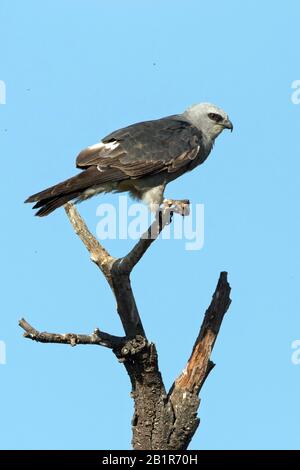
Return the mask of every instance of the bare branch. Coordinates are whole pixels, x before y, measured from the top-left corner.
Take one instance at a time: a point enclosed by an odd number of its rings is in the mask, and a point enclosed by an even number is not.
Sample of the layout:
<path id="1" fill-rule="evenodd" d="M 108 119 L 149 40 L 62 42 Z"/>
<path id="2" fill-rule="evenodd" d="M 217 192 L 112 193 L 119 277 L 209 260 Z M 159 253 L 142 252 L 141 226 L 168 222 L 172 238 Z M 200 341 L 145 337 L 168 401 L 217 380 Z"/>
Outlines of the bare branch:
<path id="1" fill-rule="evenodd" d="M 174 212 L 184 215 L 188 215 L 189 205 L 189 201 L 169 201 L 166 206 L 157 212 L 155 220 L 133 248 L 128 255 L 115 261 L 112 265 L 111 270 L 111 274 L 112 284 L 117 301 L 117 307 L 125 332 L 127 336 L 140 335 L 145 336 L 145 332 L 140 318 L 131 286 L 130 278 L 130 274 L 135 265 L 138 263 L 147 250 L 157 238 L 165 226 L 170 223 Z"/>
<path id="2" fill-rule="evenodd" d="M 90 253 L 92 261 L 96 263 L 103 273 L 113 291 L 117 301 L 117 310 L 127 337 L 132 337 L 139 335 L 146 337 L 131 287 L 130 274 L 132 270 L 153 242 L 159 235 L 165 226 L 170 223 L 174 212 L 178 213 L 182 215 L 187 215 L 189 211 L 189 201 L 173 201 L 171 200 L 166 202 L 164 207 L 158 212 L 155 220 L 127 256 L 119 259 L 116 259 L 111 256 L 91 233 L 75 207 L 72 203 L 65 204 L 65 210 L 76 233 L 80 238 Z"/>
<path id="3" fill-rule="evenodd" d="M 127 255 L 119 259 L 112 257 L 91 233 L 75 207 L 71 203 L 65 204 L 65 210 L 76 233 L 89 251 L 92 260 L 100 268 L 108 282 L 116 298 L 118 311 L 125 333 L 124 337 L 115 336 L 96 330 L 90 335 L 75 334 L 71 333 L 63 334 L 40 332 L 23 319 L 19 323 L 25 332 L 25 337 L 38 342 L 68 344 L 72 346 L 79 344 L 90 344 L 103 346 L 112 349 L 119 361 L 123 362 L 132 383 L 132 395 L 135 405 L 134 418 L 132 424 L 134 449 L 186 450 L 199 424 L 197 413 L 200 403 L 199 392 L 214 365 L 210 358 L 223 318 L 230 304 L 230 287 L 227 281 L 227 273 L 221 272 L 211 303 L 206 312 L 200 331 L 185 369 L 173 384 L 169 393 L 167 393 L 159 370 L 157 352 L 154 344 L 147 341 L 131 287 L 130 273 L 166 225 L 170 223 L 174 212 L 184 215 L 188 215 L 188 201 L 165 201 L 165 202 L 153 223 Z"/>
<path id="4" fill-rule="evenodd" d="M 175 383 L 175 389 L 178 388 L 192 392 L 200 393 L 199 392 L 214 364 L 210 360 L 211 353 L 213 349 L 223 318 L 229 307 L 231 302 L 230 295 L 231 288 L 227 280 L 227 272 L 221 272 L 215 292 L 210 305 L 206 311 L 202 325 L 198 336 L 194 345 L 193 350 L 186 367 L 182 373 L 177 379 Z"/>
<path id="5" fill-rule="evenodd" d="M 19 322 L 20 327 L 25 331 L 24 337 L 38 342 L 45 343 L 51 343 L 68 344 L 72 346 L 75 346 L 79 344 L 90 345 L 97 345 L 105 347 L 111 349 L 119 349 L 123 348 L 126 342 L 126 338 L 115 336 L 102 332 L 97 328 L 91 335 L 77 334 L 72 333 L 62 334 L 44 332 L 40 332 L 31 326 L 25 319 L 21 319 Z"/>
<path id="6" fill-rule="evenodd" d="M 111 272 L 112 286 L 117 303 L 117 311 L 121 320 L 125 333 L 126 337 L 133 337 L 137 335 L 140 335 L 146 338 L 146 336 L 138 310 L 133 292 L 132 290 L 130 278 L 128 273 L 119 270 L 117 263 L 113 264 Z"/>
<path id="7" fill-rule="evenodd" d="M 111 265 L 115 260 L 99 242 L 89 230 L 87 226 L 74 205 L 71 203 L 67 203 L 64 207 L 67 215 L 72 225 L 75 232 L 79 237 L 86 247 L 90 254 L 92 260 L 101 270 L 105 276 L 108 282 L 111 284 L 111 277 L 110 273 Z"/>
<path id="8" fill-rule="evenodd" d="M 146 230 L 137 243 L 129 253 L 118 261 L 119 265 L 119 268 L 129 273 L 130 273 L 135 266 L 140 260 L 151 245 L 158 237 L 166 225 L 170 223 L 172 216 L 169 210 L 166 208 L 159 212 L 158 212 L 154 221 L 148 229 Z"/>
<path id="9" fill-rule="evenodd" d="M 125 333 L 126 337 L 133 337 L 137 335 L 146 336 L 142 324 L 135 301 L 130 282 L 129 273 L 119 269 L 120 261 L 115 259 L 108 253 L 91 233 L 75 207 L 72 203 L 65 204 L 65 210 L 76 233 L 80 238 L 90 253 L 92 261 L 96 263 L 103 273 L 109 284 L 115 296 L 117 303 L 117 310 L 121 320 Z"/>
<path id="10" fill-rule="evenodd" d="M 157 212 L 154 222 L 151 225 L 143 234 L 138 242 L 129 253 L 118 261 L 120 270 L 121 269 L 130 273 L 134 267 L 140 260 L 150 246 L 158 237 L 166 225 L 170 224 L 174 213 L 182 215 L 188 215 L 189 211 L 189 201 L 184 200 L 182 201 L 166 201 L 167 203 L 162 209 Z"/>

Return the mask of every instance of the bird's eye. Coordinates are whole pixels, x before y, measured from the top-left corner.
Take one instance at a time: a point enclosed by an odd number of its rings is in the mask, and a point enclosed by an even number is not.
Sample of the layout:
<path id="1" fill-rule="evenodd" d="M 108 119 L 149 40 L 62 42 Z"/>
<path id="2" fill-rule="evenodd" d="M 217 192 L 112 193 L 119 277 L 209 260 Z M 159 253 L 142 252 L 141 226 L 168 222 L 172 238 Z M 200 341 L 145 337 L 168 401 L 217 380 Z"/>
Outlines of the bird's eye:
<path id="1" fill-rule="evenodd" d="M 208 116 L 210 119 L 218 123 L 219 122 L 223 120 L 223 117 L 221 115 L 214 113 L 209 113 Z"/>

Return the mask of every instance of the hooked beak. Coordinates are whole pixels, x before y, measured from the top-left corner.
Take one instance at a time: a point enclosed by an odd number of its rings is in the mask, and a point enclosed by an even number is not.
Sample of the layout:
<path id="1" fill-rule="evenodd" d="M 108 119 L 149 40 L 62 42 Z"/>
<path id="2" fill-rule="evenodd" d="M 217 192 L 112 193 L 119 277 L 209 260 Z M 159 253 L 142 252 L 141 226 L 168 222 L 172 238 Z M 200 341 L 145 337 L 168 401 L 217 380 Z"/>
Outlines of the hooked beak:
<path id="1" fill-rule="evenodd" d="M 232 122 L 228 119 L 224 120 L 222 124 L 224 128 L 226 128 L 232 131 L 231 132 L 233 131 L 233 126 Z"/>

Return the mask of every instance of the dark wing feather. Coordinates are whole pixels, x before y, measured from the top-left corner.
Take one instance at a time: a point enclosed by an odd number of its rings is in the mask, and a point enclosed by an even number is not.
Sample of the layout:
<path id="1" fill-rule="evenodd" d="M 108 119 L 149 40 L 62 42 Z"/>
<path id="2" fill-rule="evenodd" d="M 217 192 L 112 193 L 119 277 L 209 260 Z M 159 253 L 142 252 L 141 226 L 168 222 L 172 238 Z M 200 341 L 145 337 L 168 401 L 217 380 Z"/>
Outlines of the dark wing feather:
<path id="1" fill-rule="evenodd" d="M 188 122 L 178 116 L 174 116 L 157 120 L 138 123 L 111 133 L 102 140 L 103 143 L 117 144 L 109 149 L 103 148 L 99 150 L 91 148 L 85 150 L 78 155 L 76 162 L 77 167 L 82 168 L 87 168 L 91 166 L 98 166 L 104 174 L 113 168 L 121 171 L 125 177 L 137 178 L 157 173 L 162 171 L 175 172 L 195 159 L 201 150 L 202 136 L 201 132 Z"/>

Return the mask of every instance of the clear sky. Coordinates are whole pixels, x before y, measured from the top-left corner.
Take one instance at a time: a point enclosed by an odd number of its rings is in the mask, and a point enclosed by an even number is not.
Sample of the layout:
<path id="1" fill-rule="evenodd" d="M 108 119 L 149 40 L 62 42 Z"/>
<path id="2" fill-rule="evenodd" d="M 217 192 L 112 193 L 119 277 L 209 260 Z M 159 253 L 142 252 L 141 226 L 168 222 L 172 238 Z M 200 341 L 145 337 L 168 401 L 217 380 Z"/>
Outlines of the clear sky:
<path id="1" fill-rule="evenodd" d="M 27 196 L 76 173 L 73 163 L 78 152 L 115 129 L 134 122 L 180 112 L 193 102 L 210 101 L 224 108 L 234 122 L 234 133 L 223 132 L 205 165 L 168 186 L 166 195 L 205 204 L 205 242 L 202 251 L 186 251 L 183 240 L 156 241 L 133 274 L 133 285 L 148 337 L 157 343 L 163 376 L 168 387 L 184 366 L 221 270 L 228 270 L 233 300 L 212 355 L 217 365 L 201 392 L 200 426 L 190 448 L 195 449 L 291 449 L 300 447 L 299 410 L 300 366 L 293 364 L 291 343 L 300 338 L 299 261 L 299 156 L 300 106 L 292 102 L 292 83 L 300 77 L 299 21 L 300 7 L 298 0 L 260 2 L 179 0 L 63 0 L 0 0 L 0 79 L 6 86 L 6 104 L 0 104 L 1 212 L 1 296 L 0 339 L 6 347 L 6 364 L 0 364 L 1 399 L 0 404 L 1 448 L 126 449 L 130 447 L 132 406 L 128 376 L 108 349 L 37 344 L 24 339 L 17 320 L 23 316 L 39 330 L 89 333 L 96 327 L 115 334 L 123 334 L 112 297 L 101 274 L 92 264 L 61 209 L 45 219 L 34 218 L 30 207 L 22 203 Z M 99 197 L 79 206 L 93 233 L 100 218 L 96 214 Z M 131 240 L 115 240 L 106 242 L 113 255 L 121 256 L 133 245 Z M 117 204 L 117 196 L 104 196 L 103 202 Z"/>

